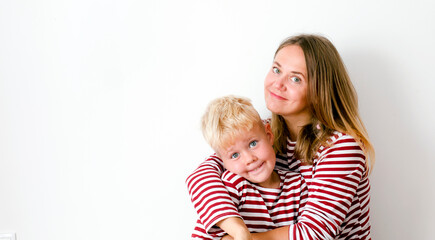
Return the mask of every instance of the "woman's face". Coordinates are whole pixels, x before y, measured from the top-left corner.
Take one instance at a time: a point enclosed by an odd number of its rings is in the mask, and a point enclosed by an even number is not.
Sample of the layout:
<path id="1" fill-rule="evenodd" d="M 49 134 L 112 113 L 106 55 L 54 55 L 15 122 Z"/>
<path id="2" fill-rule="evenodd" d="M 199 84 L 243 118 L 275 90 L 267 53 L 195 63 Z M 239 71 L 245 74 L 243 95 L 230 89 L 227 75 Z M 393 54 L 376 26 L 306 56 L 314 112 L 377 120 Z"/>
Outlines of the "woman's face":
<path id="1" fill-rule="evenodd" d="M 264 88 L 266 105 L 269 110 L 274 113 L 282 116 L 288 120 L 307 121 L 310 117 L 307 101 L 307 91 L 308 87 L 307 70 L 305 60 L 304 53 L 301 47 L 297 45 L 290 45 L 281 49 L 276 55 L 271 69 L 266 76 Z"/>

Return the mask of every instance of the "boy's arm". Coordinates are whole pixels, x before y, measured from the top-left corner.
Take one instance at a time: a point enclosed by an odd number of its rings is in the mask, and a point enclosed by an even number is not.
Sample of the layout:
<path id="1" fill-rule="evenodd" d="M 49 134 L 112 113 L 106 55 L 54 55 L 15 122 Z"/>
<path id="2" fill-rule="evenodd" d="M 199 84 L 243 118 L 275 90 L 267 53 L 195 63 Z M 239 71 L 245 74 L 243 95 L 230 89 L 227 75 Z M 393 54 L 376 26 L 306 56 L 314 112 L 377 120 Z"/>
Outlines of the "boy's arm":
<path id="1" fill-rule="evenodd" d="M 235 240 L 252 240 L 252 236 L 244 222 L 241 218 L 235 217 L 231 217 L 225 219 L 221 221 L 216 224 L 218 226 L 223 230 Z"/>

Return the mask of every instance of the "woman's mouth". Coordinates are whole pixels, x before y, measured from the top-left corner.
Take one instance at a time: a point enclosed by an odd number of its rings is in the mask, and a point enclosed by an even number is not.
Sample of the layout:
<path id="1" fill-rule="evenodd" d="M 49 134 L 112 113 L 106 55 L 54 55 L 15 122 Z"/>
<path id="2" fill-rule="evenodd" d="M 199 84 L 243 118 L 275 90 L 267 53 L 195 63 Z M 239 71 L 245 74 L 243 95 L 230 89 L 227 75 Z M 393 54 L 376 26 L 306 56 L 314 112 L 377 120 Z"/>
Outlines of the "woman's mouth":
<path id="1" fill-rule="evenodd" d="M 269 91 L 270 95 L 275 98 L 279 100 L 287 100 L 287 99 L 278 95 L 273 93 L 274 92 Z"/>

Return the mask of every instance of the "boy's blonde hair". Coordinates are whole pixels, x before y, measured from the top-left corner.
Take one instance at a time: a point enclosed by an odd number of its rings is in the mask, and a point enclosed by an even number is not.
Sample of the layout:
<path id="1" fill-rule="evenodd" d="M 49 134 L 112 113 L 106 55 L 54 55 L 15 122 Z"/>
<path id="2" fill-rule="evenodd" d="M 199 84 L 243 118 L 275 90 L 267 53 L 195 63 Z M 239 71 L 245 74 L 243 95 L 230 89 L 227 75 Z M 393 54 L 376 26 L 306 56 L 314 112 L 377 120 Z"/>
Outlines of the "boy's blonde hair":
<path id="1" fill-rule="evenodd" d="M 202 126 L 202 132 L 205 139 L 213 149 L 217 152 L 219 149 L 228 147 L 229 145 L 233 144 L 234 138 L 239 135 L 244 131 L 250 131 L 256 124 L 264 129 L 264 126 L 258 113 L 252 105 L 250 100 L 246 98 L 229 95 L 214 100 L 210 102 L 202 118 L 201 124 Z"/>

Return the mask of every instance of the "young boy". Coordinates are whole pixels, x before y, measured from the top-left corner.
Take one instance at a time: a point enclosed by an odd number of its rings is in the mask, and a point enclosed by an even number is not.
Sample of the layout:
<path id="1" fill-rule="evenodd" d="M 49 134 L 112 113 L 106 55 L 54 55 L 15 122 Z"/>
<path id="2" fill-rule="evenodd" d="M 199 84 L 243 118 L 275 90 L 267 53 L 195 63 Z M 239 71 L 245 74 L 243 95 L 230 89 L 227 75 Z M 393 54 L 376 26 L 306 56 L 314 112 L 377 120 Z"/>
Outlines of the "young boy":
<path id="1" fill-rule="evenodd" d="M 238 240 L 252 239 L 250 232 L 264 232 L 282 226 L 287 226 L 297 221 L 297 217 L 301 214 L 307 198 L 307 186 L 299 173 L 274 170 L 276 160 L 275 153 L 272 146 L 274 137 L 269 124 L 264 124 L 259 115 L 248 99 L 234 96 L 226 96 L 215 100 L 211 102 L 202 118 L 202 131 L 206 140 L 215 151 L 217 156 L 223 161 L 223 165 L 227 170 L 222 175 L 222 181 L 229 193 L 240 215 L 224 219 L 218 222 L 207 231 L 199 219 L 192 235 L 192 239 L 220 239 L 227 234 Z"/>

